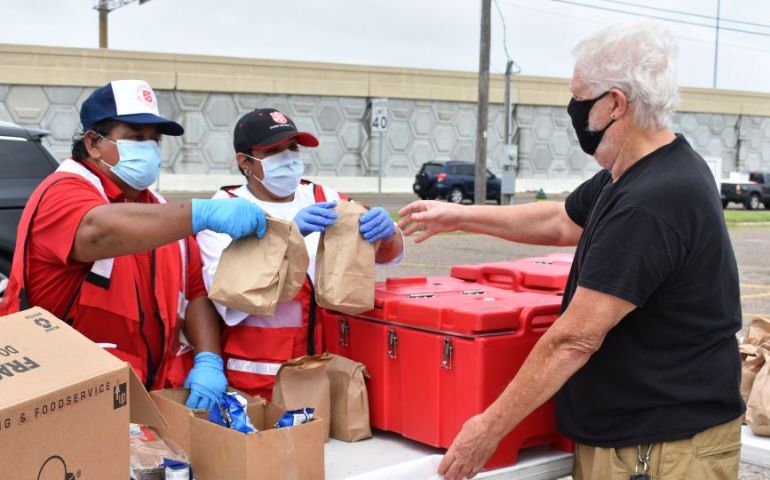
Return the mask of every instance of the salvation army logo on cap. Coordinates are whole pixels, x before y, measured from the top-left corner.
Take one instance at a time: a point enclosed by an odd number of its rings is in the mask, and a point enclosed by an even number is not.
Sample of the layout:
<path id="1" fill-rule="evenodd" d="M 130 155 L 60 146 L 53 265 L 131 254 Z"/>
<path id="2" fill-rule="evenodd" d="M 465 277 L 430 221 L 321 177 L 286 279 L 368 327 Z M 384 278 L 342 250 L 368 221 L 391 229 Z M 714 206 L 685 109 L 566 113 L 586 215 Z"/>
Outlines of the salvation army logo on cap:
<path id="1" fill-rule="evenodd" d="M 157 109 L 154 93 L 147 83 L 143 85 L 138 85 L 137 90 L 137 98 L 148 106 L 152 108 L 153 107 Z"/>
<path id="2" fill-rule="evenodd" d="M 287 124 L 288 120 L 281 112 L 276 110 L 271 112 L 270 111 L 270 115 L 275 122 L 281 124 Z"/>
<path id="3" fill-rule="evenodd" d="M 111 82 L 112 89 L 114 97 L 117 115 L 125 115 L 147 113 L 155 115 L 159 115 L 157 104 L 153 90 L 147 82 L 140 80 L 120 80 Z"/>

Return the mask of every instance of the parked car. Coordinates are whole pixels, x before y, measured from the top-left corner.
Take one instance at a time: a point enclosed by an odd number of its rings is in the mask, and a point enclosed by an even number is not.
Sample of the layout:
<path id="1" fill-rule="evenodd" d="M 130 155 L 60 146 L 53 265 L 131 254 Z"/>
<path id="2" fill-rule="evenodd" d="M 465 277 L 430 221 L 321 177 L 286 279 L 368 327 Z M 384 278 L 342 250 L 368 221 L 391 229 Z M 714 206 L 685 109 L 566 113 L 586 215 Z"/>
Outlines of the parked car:
<path id="1" fill-rule="evenodd" d="M 766 209 L 770 209 L 770 173 L 766 172 L 749 172 L 748 177 L 748 182 L 721 182 L 721 193 L 722 205 L 725 209 L 730 202 L 741 203 L 749 210 L 756 210 L 763 204 Z"/>
<path id="2" fill-rule="evenodd" d="M 436 180 L 438 175 L 444 166 L 444 162 L 425 162 L 421 167 L 415 177 L 415 181 L 413 185 L 413 192 L 419 197 L 424 200 L 437 198 L 436 185 Z"/>
<path id="3" fill-rule="evenodd" d="M 446 162 L 427 162 L 423 164 L 415 177 L 415 181 L 413 185 L 413 190 L 421 199 L 432 199 L 436 198 L 445 199 L 454 203 L 461 203 L 466 200 L 474 201 L 474 190 L 475 164 L 471 162 L 459 161 L 448 161 Z M 495 200 L 499 205 L 500 201 L 500 179 L 487 169 L 487 200 Z"/>
<path id="4" fill-rule="evenodd" d="M 40 184 L 42 180 L 57 168 L 58 162 L 40 140 L 50 132 L 38 129 L 22 127 L 6 122 L 0 122 L 0 296 L 6 287 L 16 240 L 17 228 L 22 211 L 32 191 Z"/>

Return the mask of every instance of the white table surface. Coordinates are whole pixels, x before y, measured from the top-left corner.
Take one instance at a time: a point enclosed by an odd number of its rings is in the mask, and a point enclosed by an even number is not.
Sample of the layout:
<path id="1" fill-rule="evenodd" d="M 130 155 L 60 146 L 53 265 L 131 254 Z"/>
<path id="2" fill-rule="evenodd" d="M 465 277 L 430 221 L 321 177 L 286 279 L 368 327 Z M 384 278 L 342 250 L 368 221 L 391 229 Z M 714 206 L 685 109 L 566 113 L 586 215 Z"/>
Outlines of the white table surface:
<path id="1" fill-rule="evenodd" d="M 444 450 L 431 447 L 414 442 L 390 432 L 374 431 L 374 438 L 352 443 L 332 439 L 325 445 L 325 471 L 327 480 L 341 480 L 396 465 L 425 458 L 434 455 L 443 455 Z M 553 480 L 570 474 L 572 466 L 572 454 L 551 449 L 547 447 L 536 447 L 522 450 L 516 465 L 482 473 L 476 478 L 502 480 Z"/>
<path id="2" fill-rule="evenodd" d="M 766 468 L 770 468 L 770 437 L 761 437 L 753 434 L 749 426 L 745 425 L 742 428 L 742 442 L 741 461 Z"/>

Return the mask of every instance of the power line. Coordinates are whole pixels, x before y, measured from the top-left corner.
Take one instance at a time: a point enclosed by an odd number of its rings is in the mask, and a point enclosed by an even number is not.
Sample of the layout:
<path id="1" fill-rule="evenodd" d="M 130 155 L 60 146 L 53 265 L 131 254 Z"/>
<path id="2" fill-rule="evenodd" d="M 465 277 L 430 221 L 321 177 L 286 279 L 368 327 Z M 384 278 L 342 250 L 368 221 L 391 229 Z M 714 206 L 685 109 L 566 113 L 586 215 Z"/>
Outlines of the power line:
<path id="1" fill-rule="evenodd" d="M 659 7 L 655 7 L 638 4 L 633 2 L 629 2 L 620 0 L 600 0 L 604 2 L 623 5 L 639 8 L 669 13 L 706 19 L 715 21 L 716 17 L 707 15 L 694 13 L 680 10 L 668 9 Z M 741 24 L 766 28 L 770 28 L 770 24 L 764 24 L 739 20 L 730 19 L 719 17 L 720 22 L 727 22 Z"/>
<path id="2" fill-rule="evenodd" d="M 632 2 L 623 1 L 619 0 L 600 0 L 609 3 L 623 5 L 651 10 L 688 16 L 706 19 L 711 20 L 715 20 L 715 17 L 710 16 L 702 14 L 698 14 L 684 11 L 680 10 L 668 9 L 659 7 L 655 7 L 642 5 Z"/>
<path id="3" fill-rule="evenodd" d="M 511 57 L 508 50 L 507 41 L 507 31 L 505 19 L 498 4 L 498 0 L 494 0 L 494 4 L 495 6 L 501 21 L 503 30 L 503 45 L 507 60 L 511 62 Z"/>
<path id="4" fill-rule="evenodd" d="M 507 61 L 510 62 L 515 69 L 515 75 L 521 72 L 520 66 L 512 59 L 508 49 L 507 40 L 507 28 L 505 20 L 499 5 L 498 0 L 494 0 L 494 4 L 495 6 L 501 21 L 503 30 L 503 46 Z"/>
<path id="5" fill-rule="evenodd" d="M 672 19 L 667 17 L 638 13 L 619 9 L 587 4 L 568 0 L 546 0 L 552 2 L 559 3 L 605 11 L 627 15 L 643 17 L 676 23 L 684 24 L 702 27 L 710 28 L 713 26 L 705 24 L 684 20 Z"/>
<path id="6" fill-rule="evenodd" d="M 605 11 L 626 15 L 649 18 L 674 23 L 697 26 L 707 28 L 715 28 L 714 25 L 705 24 L 655 15 L 650 15 L 619 9 L 587 4 L 568 0 L 546 0 L 552 2 L 559 3 Z M 739 29 L 728 27 L 723 27 L 719 26 L 720 30 L 735 32 L 766 37 L 770 37 L 770 33 L 766 33 Z"/>
<path id="7" fill-rule="evenodd" d="M 605 22 L 586 17 L 551 11 L 534 7 L 526 6 L 513 3 L 509 1 L 499 2 L 506 6 L 530 11 L 563 18 L 573 19 L 592 24 L 599 25 L 608 25 L 608 22 Z M 757 52 L 770 53 L 770 49 L 766 49 L 743 45 L 720 42 L 720 47 L 728 47 L 737 49 L 757 51 Z M 681 40 L 699 43 L 706 45 L 714 45 L 713 40 L 707 40 L 690 37 L 682 35 L 674 35 L 673 36 Z"/>

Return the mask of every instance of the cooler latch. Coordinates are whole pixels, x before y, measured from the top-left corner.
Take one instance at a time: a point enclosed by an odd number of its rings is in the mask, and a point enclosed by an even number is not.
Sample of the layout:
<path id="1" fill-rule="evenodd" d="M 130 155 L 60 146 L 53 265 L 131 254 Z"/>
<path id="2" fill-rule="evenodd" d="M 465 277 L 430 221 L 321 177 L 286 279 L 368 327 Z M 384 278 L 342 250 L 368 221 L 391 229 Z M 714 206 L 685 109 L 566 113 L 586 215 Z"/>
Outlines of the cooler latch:
<path id="1" fill-rule="evenodd" d="M 392 359 L 398 358 L 397 357 L 398 337 L 395 328 L 388 328 L 388 357 Z"/>
<path id="2" fill-rule="evenodd" d="M 346 318 L 342 317 L 339 322 L 340 336 L 339 341 L 341 346 L 349 346 L 349 326 L 348 322 Z"/>
<path id="3" fill-rule="evenodd" d="M 442 368 L 450 370 L 452 369 L 453 351 L 453 345 L 451 337 L 444 337 L 444 342 L 442 359 L 441 366 Z"/>
<path id="4" fill-rule="evenodd" d="M 487 292 L 484 290 L 465 290 L 467 291 L 462 291 L 462 295 L 483 295 Z"/>
<path id="5" fill-rule="evenodd" d="M 431 298 L 435 295 L 432 293 L 416 293 L 414 294 L 410 294 L 409 293 L 408 298 L 412 299 L 419 298 Z"/>

